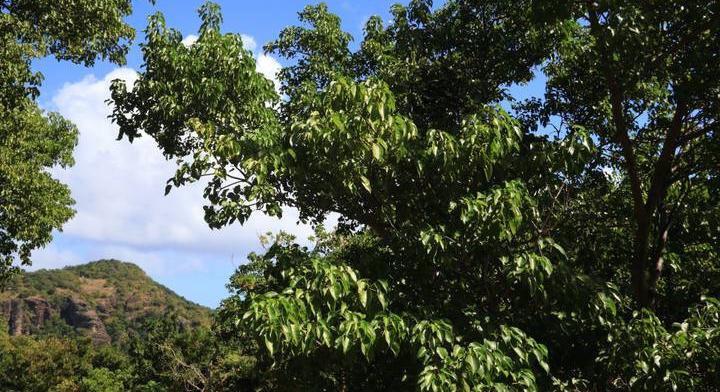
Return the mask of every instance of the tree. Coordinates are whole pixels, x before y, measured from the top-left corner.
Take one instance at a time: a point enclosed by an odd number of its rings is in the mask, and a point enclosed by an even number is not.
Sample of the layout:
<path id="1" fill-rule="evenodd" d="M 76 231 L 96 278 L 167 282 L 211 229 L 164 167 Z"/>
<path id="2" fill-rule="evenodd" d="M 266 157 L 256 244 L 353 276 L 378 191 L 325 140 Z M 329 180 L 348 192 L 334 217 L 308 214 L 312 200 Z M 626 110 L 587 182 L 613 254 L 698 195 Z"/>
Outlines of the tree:
<path id="1" fill-rule="evenodd" d="M 592 131 L 600 148 L 595 166 L 622 172 L 623 187 L 629 188 L 632 225 L 630 261 L 633 291 L 640 307 L 658 307 L 657 286 L 664 269 L 668 246 L 689 194 L 706 184 L 716 187 L 718 168 L 714 158 L 718 152 L 717 124 L 719 83 L 715 76 L 720 69 L 714 59 L 720 49 L 720 28 L 715 17 L 718 11 L 717 2 L 653 2 L 633 1 L 618 5 L 610 1 L 577 3 L 574 13 L 577 23 L 568 31 L 569 37 L 545 66 L 548 84 L 541 118 L 546 124 L 553 115 L 565 128 L 580 126 Z M 704 234 L 706 242 L 717 236 L 717 230 Z"/>
<path id="2" fill-rule="evenodd" d="M 282 235 L 261 255 L 254 254 L 230 281 L 235 294 L 224 302 L 221 315 L 224 332 L 256 342 L 257 370 L 271 390 L 456 390 L 481 389 L 528 390 L 621 390 L 625 388 L 668 389 L 689 386 L 711 390 L 715 379 L 702 369 L 714 361 L 716 303 L 698 294 L 719 295 L 718 286 L 699 288 L 698 268 L 717 269 L 717 207 L 717 164 L 709 158 L 717 151 L 714 123 L 717 89 L 711 77 L 716 44 L 715 3 L 650 7 L 642 2 L 623 3 L 527 2 L 456 0 L 434 9 L 428 0 L 393 7 L 389 25 L 371 17 L 357 52 L 348 48 L 351 39 L 325 5 L 309 6 L 298 14 L 303 25 L 286 28 L 265 49 L 289 59 L 279 74 L 281 98 L 270 81 L 256 72 L 253 59 L 237 34 L 221 34 L 219 8 L 209 2 L 199 10 L 202 22 L 197 42 L 188 48 L 158 14 L 150 20 L 144 52 L 144 70 L 130 90 L 119 80 L 112 85 L 113 119 L 120 127 L 119 138 L 149 135 L 180 167 L 165 189 L 205 180 L 206 220 L 214 228 L 245 221 L 255 209 L 279 216 L 286 207 L 298 208 L 301 220 L 318 224 L 332 211 L 342 216 L 335 234 L 322 234 L 315 248 L 304 248 Z M 506 86 L 527 82 L 539 66 L 548 77 L 546 97 L 516 104 L 513 116 L 500 107 L 501 101 L 513 101 Z M 674 266 L 672 279 L 694 282 L 667 289 L 672 310 L 654 295 L 659 281 L 658 263 L 667 258 L 682 258 L 688 272 Z M 698 156 L 678 158 L 679 141 L 688 137 Z M 669 241 L 670 221 L 681 221 L 676 243 Z M 677 355 L 690 347 L 702 347 L 694 359 Z M 556 137 L 538 131 L 539 126 L 558 128 Z M 683 300 L 672 294 L 684 291 L 699 295 Z M 673 169 L 686 176 L 676 188 Z M 660 239 L 650 252 L 650 232 Z M 694 31 L 698 41 L 683 47 Z M 670 201 L 679 209 L 663 212 Z M 612 91 L 620 87 L 620 105 Z M 665 56 L 666 44 L 678 41 Z M 693 242 L 694 251 L 679 249 Z"/>
<path id="3" fill-rule="evenodd" d="M 71 391 L 78 390 L 78 376 L 83 374 L 91 349 L 89 342 L 68 340 L 57 338 L 46 338 L 39 341 L 27 336 L 13 337 L 6 336 L 0 336 L 0 348 L 2 352 L 0 359 L 0 385 L 3 390 L 14 391 Z"/>
<path id="4" fill-rule="evenodd" d="M 113 346 L 96 346 L 87 338 L 60 336 L 8 336 L 4 328 L 0 333 L 0 387 L 5 391 L 56 391 L 60 392 L 73 391 L 81 392 L 138 390 L 132 383 L 134 375 L 130 360 L 125 353 Z"/>
<path id="5" fill-rule="evenodd" d="M 90 66 L 99 58 L 121 65 L 135 31 L 121 20 L 131 12 L 130 0 L 94 1 L 36 1 L 10 0 L 0 3 L 0 35 L 2 39 L 0 58 L 0 204 L 0 286 L 5 284 L 11 272 L 17 269 L 13 264 L 17 257 L 23 264 L 30 264 L 31 250 L 49 243 L 53 229 L 59 229 L 74 214 L 69 189 L 50 175 L 47 169 L 72 165 L 72 151 L 77 142 L 77 130 L 71 123 L 55 113 L 46 113 L 39 108 L 36 101 L 43 76 L 31 69 L 31 60 L 48 56 Z"/>
<path id="6" fill-rule="evenodd" d="M 88 375 L 81 380 L 81 387 L 83 391 L 90 392 L 121 392 L 126 390 L 121 379 L 111 371 L 105 368 L 94 368 L 88 371 Z"/>
<path id="7" fill-rule="evenodd" d="M 133 390 L 144 391 L 206 391 L 225 390 L 248 391 L 253 390 L 253 384 L 257 383 L 249 369 L 252 369 L 252 359 L 245 356 L 234 346 L 226 344 L 207 328 L 201 327 L 186 330 L 175 316 L 162 319 L 146 319 L 139 333 L 134 334 L 130 340 L 128 351 L 128 355 L 132 377 L 131 383 Z"/>

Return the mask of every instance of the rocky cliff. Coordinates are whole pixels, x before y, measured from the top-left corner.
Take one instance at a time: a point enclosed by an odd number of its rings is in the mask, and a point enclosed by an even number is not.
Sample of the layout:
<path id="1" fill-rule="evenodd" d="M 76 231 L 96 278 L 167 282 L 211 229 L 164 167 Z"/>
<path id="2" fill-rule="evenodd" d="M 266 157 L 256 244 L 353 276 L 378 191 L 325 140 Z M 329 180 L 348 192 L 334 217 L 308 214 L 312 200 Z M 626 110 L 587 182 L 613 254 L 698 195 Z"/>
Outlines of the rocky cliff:
<path id="1" fill-rule="evenodd" d="M 136 265 L 113 260 L 102 260 L 83 265 L 54 270 L 42 270 L 23 274 L 13 281 L 9 288 L 0 294 L 0 316 L 6 324 L 8 333 L 14 335 L 51 334 L 57 335 L 76 334 L 88 336 L 97 344 L 121 342 L 146 318 L 175 316 L 187 328 L 209 324 L 210 310 L 188 301 L 151 279 Z"/>

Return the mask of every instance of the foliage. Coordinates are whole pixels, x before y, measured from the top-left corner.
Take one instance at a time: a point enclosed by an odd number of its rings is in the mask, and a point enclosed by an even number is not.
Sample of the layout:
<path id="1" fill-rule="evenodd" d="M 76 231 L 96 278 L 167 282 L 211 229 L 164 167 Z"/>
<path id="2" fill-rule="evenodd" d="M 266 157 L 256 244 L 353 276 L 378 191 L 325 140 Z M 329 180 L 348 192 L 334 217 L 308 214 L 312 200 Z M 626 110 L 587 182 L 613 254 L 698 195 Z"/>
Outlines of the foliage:
<path id="1" fill-rule="evenodd" d="M 87 338 L 17 336 L 12 338 L 3 331 L 0 335 L 0 386 L 3 391 L 54 391 L 101 392 L 124 391 L 161 391 L 250 390 L 256 381 L 252 375 L 253 360 L 249 361 L 234 349 L 224 348 L 207 327 L 184 331 L 177 319 L 151 319 L 141 327 L 142 334 L 133 335 L 127 351 L 113 346 L 94 346 Z"/>
<path id="2" fill-rule="evenodd" d="M 410 366 L 423 368 L 417 379 L 421 388 L 447 390 L 457 385 L 480 386 L 477 380 L 489 382 L 495 387 L 514 385 L 532 389 L 535 383 L 532 367 L 545 365 L 546 349 L 516 328 L 502 326 L 482 342 L 463 342 L 462 337 L 455 334 L 451 324 L 444 320 L 418 320 L 410 314 L 397 314 L 389 309 L 388 282 L 359 279 L 353 269 L 346 265 L 333 264 L 322 258 L 307 256 L 308 260 L 299 263 L 299 267 L 283 269 L 284 290 L 280 293 L 270 291 L 260 294 L 251 294 L 249 308 L 243 317 L 258 336 L 262 336 L 269 355 L 279 358 L 299 356 L 317 350 L 333 349 L 353 357 L 364 357 L 371 362 L 378 356 L 398 357 L 401 350 L 410 350 L 417 353 L 416 363 Z M 284 250 L 276 249 L 269 250 L 280 258 Z M 512 347 L 520 349 L 517 353 L 507 350 Z M 297 254 L 297 248 L 289 251 Z M 295 254 L 293 260 L 297 260 L 299 255 Z"/>
<path id="3" fill-rule="evenodd" d="M 182 46 L 180 32 L 167 27 L 161 14 L 151 18 L 143 48 L 145 70 L 131 89 L 118 81 L 112 86 L 113 116 L 122 137 L 150 136 L 180 166 L 166 189 L 206 179 L 206 220 L 213 229 L 246 220 L 255 209 L 280 217 L 285 207 L 297 208 L 301 221 L 320 224 L 330 212 L 341 216 L 335 234 L 319 229 L 314 249 L 302 247 L 285 234 L 274 238 L 264 254 L 253 254 L 230 281 L 234 294 L 224 302 L 219 315 L 221 335 L 255 353 L 263 389 L 348 390 L 609 390 L 713 389 L 719 383 L 714 375 L 717 304 L 711 297 L 698 306 L 700 295 L 717 296 L 718 242 L 717 141 L 717 2 L 563 2 L 449 1 L 435 9 L 429 0 L 394 6 L 390 22 L 370 17 L 357 51 L 350 50 L 351 37 L 324 4 L 306 7 L 298 16 L 303 25 L 285 28 L 265 49 L 289 60 L 279 73 L 281 97 L 256 69 L 238 34 L 221 33 L 219 7 L 209 2 L 200 9 L 202 24 L 196 44 Z M 529 81 L 538 69 L 547 77 L 545 96 L 517 102 L 506 88 Z M 500 108 L 500 103 L 512 103 L 512 114 Z"/>
<path id="4" fill-rule="evenodd" d="M 71 154 L 77 139 L 77 130 L 71 123 L 54 113 L 46 115 L 31 102 L 26 99 L 12 109 L 0 109 L 0 200 L 2 207 L 0 214 L 0 284 L 4 286 L 9 278 L 16 253 L 24 263 L 29 263 L 30 251 L 50 241 L 52 231 L 70 218 L 74 212 L 70 206 L 74 203 L 67 187 L 51 177 L 47 169 L 56 166 L 67 166 L 73 163 Z"/>
<path id="5" fill-rule="evenodd" d="M 662 305 L 661 297 L 673 298 L 674 292 L 665 292 L 657 286 L 667 263 L 667 251 L 689 241 L 684 235 L 687 230 L 677 230 L 683 215 L 692 210 L 694 203 L 686 203 L 687 194 L 717 185 L 717 166 L 710 157 L 718 153 L 717 122 L 718 113 L 717 96 L 720 86 L 714 76 L 718 70 L 717 62 L 710 60 L 720 48 L 719 28 L 713 17 L 719 12 L 717 2 L 652 2 L 634 1 L 621 5 L 608 1 L 578 4 L 574 12 L 575 23 L 568 27 L 568 36 L 548 58 L 544 71 L 548 78 L 545 100 L 537 112 L 536 121 L 547 124 L 553 116 L 559 117 L 558 127 L 561 132 L 579 126 L 591 131 L 599 147 L 591 165 L 592 171 L 609 170 L 618 174 L 615 192 L 624 192 L 622 198 L 612 204 L 623 207 L 609 215 L 611 219 L 631 220 L 623 226 L 624 245 L 617 244 L 607 262 L 618 263 L 620 259 L 630 259 L 631 290 L 641 307 L 655 308 Z M 597 212 L 605 212 L 597 204 L 582 206 L 592 221 L 603 219 Z M 595 187 L 606 187 L 607 182 L 587 179 L 582 176 L 577 179 L 592 193 Z M 712 243 L 718 232 L 711 229 L 694 237 L 704 243 Z M 572 248 L 583 248 L 581 244 L 573 244 Z"/>
<path id="6" fill-rule="evenodd" d="M 654 314 L 646 311 L 634 314 L 627 324 L 619 328 L 615 326 L 609 331 L 611 340 L 617 342 L 599 357 L 599 362 L 606 365 L 611 375 L 618 375 L 611 382 L 613 390 L 711 390 L 720 383 L 718 364 L 720 353 L 717 348 L 720 334 L 717 328 L 720 318 L 720 301 L 708 297 L 703 304 L 691 309 L 691 316 L 682 322 L 674 324 L 669 331 Z"/>
<path id="7" fill-rule="evenodd" d="M 134 371 L 132 384 L 137 391 L 193 391 L 216 390 L 251 390 L 253 384 L 258 382 L 248 370 L 252 369 L 253 361 L 242 361 L 243 353 L 236 348 L 226 347 L 209 329 L 201 328 L 183 331 L 176 319 L 150 319 L 131 339 L 128 350 L 128 357 Z"/>
<path id="8" fill-rule="evenodd" d="M 38 340 L 28 337 L 9 337 L 3 334 L 0 338 L 0 385 L 3 390 L 14 391 L 68 391 L 79 390 L 78 379 L 78 374 L 83 374 L 86 370 L 90 348 L 88 341 L 71 341 L 54 337 Z"/>
<path id="9" fill-rule="evenodd" d="M 72 165 L 72 151 L 77 141 L 77 129 L 57 113 L 44 113 L 35 102 L 43 76 L 30 68 L 34 59 L 50 56 L 91 67 L 98 57 L 121 65 L 128 50 L 128 41 L 134 37 L 134 32 L 122 19 L 132 11 L 129 0 L 93 1 L 35 1 L 11 0 L 0 3 L 0 47 L 0 188 L 0 287 L 4 286 L 12 273 L 18 269 L 13 263 L 18 258 L 22 264 L 30 264 L 31 251 L 50 242 L 52 230 L 58 229 L 74 214 L 69 189 L 49 174 L 47 169 Z"/>

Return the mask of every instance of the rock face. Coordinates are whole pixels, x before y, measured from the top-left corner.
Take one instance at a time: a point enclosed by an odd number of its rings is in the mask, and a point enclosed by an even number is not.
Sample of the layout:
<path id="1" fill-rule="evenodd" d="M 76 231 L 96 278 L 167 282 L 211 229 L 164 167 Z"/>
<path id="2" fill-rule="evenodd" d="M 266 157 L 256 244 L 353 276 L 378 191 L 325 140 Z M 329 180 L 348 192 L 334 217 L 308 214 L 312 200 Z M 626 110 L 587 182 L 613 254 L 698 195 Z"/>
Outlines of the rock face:
<path id="1" fill-rule="evenodd" d="M 97 344 L 105 344 L 111 342 L 111 338 L 108 333 L 104 324 L 95 310 L 88 306 L 86 302 L 78 298 L 67 298 L 61 309 L 60 316 L 67 324 L 77 329 L 82 330 Z"/>
<path id="2" fill-rule="evenodd" d="M 33 333 L 41 329 L 53 315 L 53 310 L 50 304 L 44 298 L 36 297 L 29 297 L 27 298 L 14 298 L 6 301 L 0 304 L 0 313 L 8 320 L 8 333 L 14 336 Z"/>
<path id="3" fill-rule="evenodd" d="M 8 333 L 13 336 L 34 334 L 41 330 L 51 318 L 59 313 L 60 317 L 69 325 L 81 333 L 87 335 L 97 344 L 110 343 L 111 339 L 104 324 L 95 310 L 88 306 L 86 302 L 78 298 L 67 298 L 59 310 L 53 307 L 46 299 L 39 297 L 30 297 L 26 298 L 13 298 L 0 303 L 0 313 L 7 321 Z"/>

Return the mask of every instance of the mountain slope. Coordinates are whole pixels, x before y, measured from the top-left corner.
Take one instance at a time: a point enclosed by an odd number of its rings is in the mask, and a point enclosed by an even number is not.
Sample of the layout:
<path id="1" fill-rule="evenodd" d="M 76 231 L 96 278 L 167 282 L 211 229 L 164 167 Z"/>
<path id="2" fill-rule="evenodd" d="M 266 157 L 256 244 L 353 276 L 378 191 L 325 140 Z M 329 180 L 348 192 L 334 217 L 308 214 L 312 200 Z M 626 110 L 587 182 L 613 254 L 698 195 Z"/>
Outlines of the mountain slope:
<path id="1" fill-rule="evenodd" d="M 86 264 L 58 269 L 24 273 L 16 278 L 5 292 L 0 293 L 0 315 L 6 322 L 8 332 L 12 335 L 36 334 L 45 335 L 66 335 L 78 334 L 87 336 L 97 343 L 122 343 L 127 339 L 128 333 L 138 328 L 143 321 L 149 318 L 174 317 L 185 327 L 190 328 L 210 324 L 210 309 L 192 303 L 151 279 L 135 264 L 112 260 L 101 260 Z"/>

